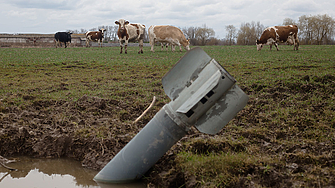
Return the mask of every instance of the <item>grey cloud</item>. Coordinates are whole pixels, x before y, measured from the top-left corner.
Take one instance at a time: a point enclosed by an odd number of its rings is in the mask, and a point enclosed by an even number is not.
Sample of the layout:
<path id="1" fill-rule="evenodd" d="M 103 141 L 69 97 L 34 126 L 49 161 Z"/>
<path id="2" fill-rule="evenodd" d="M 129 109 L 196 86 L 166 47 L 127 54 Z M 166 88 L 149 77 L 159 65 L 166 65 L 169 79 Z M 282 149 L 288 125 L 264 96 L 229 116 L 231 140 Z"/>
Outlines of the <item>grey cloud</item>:
<path id="1" fill-rule="evenodd" d="M 3 18 L 1 32 L 21 33 L 28 32 L 48 32 L 56 30 L 77 29 L 88 29 L 102 25 L 114 25 L 115 20 L 122 18 L 128 20 L 133 23 L 141 23 L 147 26 L 167 24 L 183 28 L 192 26 L 196 28 L 205 24 L 209 27 L 215 29 L 216 34 L 224 38 L 225 26 L 232 24 L 238 28 L 242 22 L 260 21 L 264 26 L 270 26 L 282 23 L 283 19 L 287 17 L 297 20 L 299 16 L 306 15 L 323 14 L 327 13 L 334 18 L 335 12 L 333 8 L 334 0 L 326 0 L 321 2 L 314 0 L 293 0 L 275 1 L 253 0 L 236 0 L 232 1 L 212 0 L 179 0 L 163 1 L 145 0 L 141 1 L 127 0 L 119 1 L 101 0 L 92 2 L 87 0 L 44 0 L 0 0 L 0 16 Z"/>
<path id="2" fill-rule="evenodd" d="M 66 10 L 70 10 L 76 8 L 72 5 L 71 5 L 69 1 L 49 1 L 31 0 L 26 1 L 24 0 L 12 0 L 7 2 L 8 3 L 15 7 L 21 8 L 25 8 L 44 9 L 51 9 Z"/>
<path id="3" fill-rule="evenodd" d="M 297 12 L 305 13 L 306 12 L 313 13 L 319 10 L 317 10 L 318 5 L 312 1 L 303 1 L 301 2 L 294 2 L 286 3 L 285 7 L 286 7 L 287 10 L 291 10 Z"/>

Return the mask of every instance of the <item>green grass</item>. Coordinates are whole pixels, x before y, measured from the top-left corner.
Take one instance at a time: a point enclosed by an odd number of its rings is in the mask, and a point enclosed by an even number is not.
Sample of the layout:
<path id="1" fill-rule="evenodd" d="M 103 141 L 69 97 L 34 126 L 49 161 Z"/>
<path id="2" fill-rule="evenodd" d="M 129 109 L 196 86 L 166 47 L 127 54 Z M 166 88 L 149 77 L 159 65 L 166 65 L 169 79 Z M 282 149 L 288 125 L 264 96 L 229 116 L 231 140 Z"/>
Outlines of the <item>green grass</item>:
<path id="1" fill-rule="evenodd" d="M 128 55 L 123 54 L 119 54 L 119 48 L 77 48 L 59 49 L 51 48 L 9 49 L 5 48 L 0 51 L 1 60 L 0 61 L 1 70 L 0 87 L 0 96 L 5 96 L 9 94 L 16 94 L 17 102 L 22 101 L 20 96 L 29 95 L 41 99 L 71 99 L 75 100 L 79 98 L 84 94 L 93 96 L 110 97 L 117 99 L 127 96 L 141 95 L 145 96 L 151 93 L 150 90 L 160 84 L 160 79 L 164 74 L 182 55 L 182 53 L 174 53 L 174 58 L 168 58 L 165 53 L 148 53 L 143 55 L 139 55 L 135 52 L 136 48 L 131 48 Z M 160 88 L 156 89 L 160 92 Z"/>
<path id="2" fill-rule="evenodd" d="M 335 172 L 334 164 L 335 135 L 335 46 L 300 46 L 299 51 L 294 51 L 292 46 L 281 45 L 278 51 L 265 48 L 258 52 L 255 46 L 208 46 L 202 47 L 209 55 L 226 68 L 228 72 L 236 78 L 238 84 L 250 97 L 248 104 L 217 136 L 202 139 L 196 138 L 185 139 L 181 147 L 182 152 L 177 153 L 175 171 L 182 171 L 185 177 L 195 177 L 197 187 L 233 187 L 244 182 L 245 186 L 253 183 L 258 187 L 272 187 L 273 182 L 285 186 L 292 185 L 286 182 L 296 182 L 296 186 L 313 187 L 319 185 L 329 185 L 335 182 L 333 176 Z M 144 48 L 144 54 L 137 54 L 138 47 L 129 47 L 128 54 L 119 54 L 119 48 L 1 48 L 0 53 L 0 112 L 7 107 L 16 106 L 23 108 L 37 101 L 54 100 L 76 101 L 85 95 L 117 100 L 135 108 L 148 105 L 154 95 L 158 101 L 156 111 L 169 101 L 162 88 L 161 79 L 186 52 L 161 52 L 157 46 L 155 53 L 151 53 L 148 47 Z M 101 126 L 97 136 L 103 137 L 107 129 Z M 78 134 L 89 135 L 90 129 L 82 129 Z M 298 171 L 288 168 L 294 163 L 299 165 Z M 114 116 L 124 116 L 128 111 L 121 111 Z M 274 178 L 279 176 L 283 181 Z"/>
<path id="3" fill-rule="evenodd" d="M 239 177 L 235 175 L 238 174 L 245 175 L 249 170 L 249 166 L 257 163 L 258 159 L 248 154 L 243 152 L 235 154 L 230 153 L 226 153 L 203 155 L 195 155 L 190 152 L 181 152 L 176 160 L 180 167 L 183 171 L 187 171 L 190 176 L 198 177 L 198 183 L 201 187 L 205 186 L 209 186 L 208 182 L 210 182 L 210 186 L 214 187 L 225 186 L 237 183 Z"/>
<path id="4" fill-rule="evenodd" d="M 98 95 L 105 97 L 109 93 L 122 92 L 131 93 L 139 89 L 139 93 L 148 93 L 146 89 L 160 84 L 160 79 L 179 59 L 184 53 L 161 52 L 158 48 L 155 53 L 151 53 L 148 48 L 145 48 L 145 54 L 139 55 L 136 53 L 137 47 L 132 47 L 127 55 L 123 54 L 119 54 L 119 48 L 70 48 L 66 49 L 62 48 L 3 48 L 0 52 L 0 67 L 1 69 L 0 96 L 10 93 L 29 93 L 44 98 L 66 98 L 70 97 L 77 98 L 84 94 L 93 95 Z M 298 52 L 292 50 L 290 46 L 280 46 L 281 51 L 269 51 L 266 47 L 258 53 L 253 46 L 234 46 L 230 47 L 212 46 L 202 48 L 212 57 L 222 64 L 238 81 L 241 86 L 249 86 L 253 84 L 273 86 L 278 80 L 287 83 L 292 82 L 292 78 L 307 75 L 311 77 L 317 76 L 321 77 L 328 74 L 333 74 L 334 67 L 333 63 L 335 50 L 333 46 L 302 46 Z M 38 90 L 51 90 L 47 87 L 55 88 L 56 91 L 45 93 L 38 92 Z M 94 87 L 98 88 L 92 91 Z M 299 83 L 303 83 L 302 79 Z"/>

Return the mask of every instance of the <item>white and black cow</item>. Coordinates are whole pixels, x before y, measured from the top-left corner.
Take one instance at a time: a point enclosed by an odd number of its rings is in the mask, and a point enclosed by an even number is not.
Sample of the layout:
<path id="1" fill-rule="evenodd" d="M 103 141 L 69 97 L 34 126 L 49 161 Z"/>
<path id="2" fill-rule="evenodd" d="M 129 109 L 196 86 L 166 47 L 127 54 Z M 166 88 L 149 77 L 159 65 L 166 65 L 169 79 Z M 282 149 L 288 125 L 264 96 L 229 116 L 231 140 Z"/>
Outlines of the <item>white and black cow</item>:
<path id="1" fill-rule="evenodd" d="M 172 48 L 172 51 L 176 51 L 174 46 L 179 46 L 180 51 L 182 51 L 181 46 L 183 46 L 186 50 L 190 50 L 189 44 L 189 40 L 186 40 L 186 39 L 182 31 L 178 28 L 173 26 L 165 25 L 159 25 L 157 26 L 153 25 L 149 27 L 148 31 L 150 44 L 151 46 L 151 51 L 154 52 L 154 45 L 156 42 L 167 43 L 171 44 Z"/>
<path id="2" fill-rule="evenodd" d="M 131 24 L 127 21 L 123 19 L 119 19 L 121 20 L 115 21 L 115 24 L 119 25 L 118 31 L 117 34 L 118 36 L 121 49 L 120 53 L 122 53 L 123 45 L 123 41 L 125 44 L 125 52 L 127 55 L 127 50 L 128 42 L 133 42 L 138 41 L 140 49 L 138 53 L 143 53 L 143 41 L 145 30 L 145 25 L 139 24 L 140 23 L 135 24 Z"/>
<path id="3" fill-rule="evenodd" d="M 105 29 L 99 29 L 99 31 L 90 31 L 86 32 L 86 47 L 89 47 L 90 45 L 90 41 L 98 42 L 100 45 L 101 48 L 102 46 L 102 41 L 104 37 L 104 33 Z"/>
<path id="4" fill-rule="evenodd" d="M 54 37 L 55 39 L 56 45 L 56 49 L 59 43 L 60 47 L 61 47 L 61 42 L 64 42 L 65 46 L 65 48 L 67 47 L 66 44 L 68 42 L 72 43 L 71 42 L 71 34 L 73 33 L 67 32 L 57 32 Z"/>
<path id="5" fill-rule="evenodd" d="M 299 45 L 298 34 L 297 36 L 298 31 L 298 27 L 295 25 L 289 25 L 287 26 L 279 26 L 269 27 L 264 30 L 259 40 L 257 38 L 256 42 L 257 50 L 260 51 L 264 45 L 270 45 L 270 50 L 272 49 L 272 45 L 274 44 L 278 51 L 278 42 L 285 43 L 285 42 L 291 45 L 294 45 L 294 50 L 298 50 Z"/>

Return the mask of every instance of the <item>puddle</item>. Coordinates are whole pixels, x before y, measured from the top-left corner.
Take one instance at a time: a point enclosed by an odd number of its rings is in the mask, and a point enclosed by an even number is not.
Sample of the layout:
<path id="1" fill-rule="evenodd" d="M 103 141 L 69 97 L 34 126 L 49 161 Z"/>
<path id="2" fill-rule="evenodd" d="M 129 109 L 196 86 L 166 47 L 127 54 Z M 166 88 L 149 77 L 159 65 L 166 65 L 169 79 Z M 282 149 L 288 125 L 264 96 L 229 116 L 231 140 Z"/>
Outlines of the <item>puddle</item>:
<path id="1" fill-rule="evenodd" d="M 72 159 L 37 159 L 26 157 L 18 157 L 16 163 L 12 163 L 6 164 L 11 167 L 19 170 L 17 171 L 10 171 L 0 166 L 0 187 L 3 188 L 71 188 L 133 188 L 145 188 L 146 186 L 144 183 L 140 182 L 129 184 L 104 184 L 98 185 L 92 178 L 99 172 L 94 170 L 93 170 L 82 167 L 80 162 Z"/>

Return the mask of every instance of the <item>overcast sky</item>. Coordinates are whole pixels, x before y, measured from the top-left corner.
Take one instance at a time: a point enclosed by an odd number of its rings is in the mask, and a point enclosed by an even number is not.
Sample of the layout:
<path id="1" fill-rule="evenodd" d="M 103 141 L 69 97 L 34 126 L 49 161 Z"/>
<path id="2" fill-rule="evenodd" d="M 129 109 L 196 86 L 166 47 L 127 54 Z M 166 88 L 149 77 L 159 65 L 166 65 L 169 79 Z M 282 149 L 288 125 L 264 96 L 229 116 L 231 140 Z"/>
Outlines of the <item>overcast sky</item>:
<path id="1" fill-rule="evenodd" d="M 96 28 L 103 25 L 112 26 L 116 20 L 122 18 L 127 20 L 131 23 L 143 23 L 147 28 L 151 25 L 173 25 L 181 28 L 194 26 L 195 27 L 202 27 L 205 23 L 207 27 L 214 29 L 217 38 L 224 38 L 226 34 L 225 26 L 230 25 L 234 25 L 238 30 L 242 22 L 243 23 L 258 21 L 265 26 L 281 25 L 286 17 L 297 21 L 300 16 L 307 15 L 327 14 L 335 19 L 335 0 L 227 0 L 167 0 L 163 1 L 157 0 L 121 0 L 117 1 L 109 0 L 0 0 L 0 13 L 1 17 L 0 28 L 0 33 L 54 33 L 58 31 L 75 30 Z"/>

